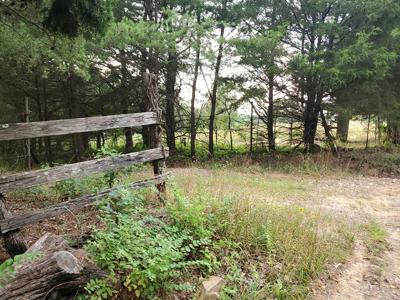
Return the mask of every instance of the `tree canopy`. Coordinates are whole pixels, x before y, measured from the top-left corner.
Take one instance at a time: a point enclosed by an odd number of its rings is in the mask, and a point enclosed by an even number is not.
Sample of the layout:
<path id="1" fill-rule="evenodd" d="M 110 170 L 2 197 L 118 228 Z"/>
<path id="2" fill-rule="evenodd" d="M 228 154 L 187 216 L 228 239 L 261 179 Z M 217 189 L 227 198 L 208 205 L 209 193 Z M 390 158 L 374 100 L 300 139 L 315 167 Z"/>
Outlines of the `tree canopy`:
<path id="1" fill-rule="evenodd" d="M 30 121 L 145 111 L 146 105 L 145 90 L 142 73 L 155 74 L 166 134 L 166 142 L 173 152 L 177 147 L 176 142 L 186 137 L 192 140 L 192 157 L 195 153 L 197 132 L 208 136 L 209 155 L 213 157 L 215 139 L 218 135 L 217 114 L 225 115 L 223 123 L 228 122 L 228 113 L 250 115 L 250 107 L 254 107 L 257 118 L 267 125 L 265 136 L 271 151 L 276 149 L 276 123 L 298 124 L 300 132 L 296 142 L 310 152 L 318 142 L 318 127 L 323 126 L 326 133 L 331 133 L 336 121 L 340 123 L 340 115 L 373 115 L 379 118 L 390 134 L 392 142 L 398 142 L 400 112 L 399 108 L 398 69 L 400 3 L 395 0 L 297 0 L 185 1 L 145 0 L 141 1 L 105 0 L 90 0 L 12 1 L 0 2 L 0 88 L 1 118 L 3 122 L 24 122 L 24 100 L 30 99 Z M 53 162 L 64 143 L 70 144 L 75 159 L 82 159 L 89 152 L 90 134 L 80 134 L 70 140 L 61 138 L 38 141 L 33 150 L 44 156 L 49 163 Z M 127 128 L 124 132 L 127 151 L 132 151 L 134 130 Z M 146 144 L 146 132 L 138 132 Z M 333 133 L 324 137 L 332 142 Z"/>

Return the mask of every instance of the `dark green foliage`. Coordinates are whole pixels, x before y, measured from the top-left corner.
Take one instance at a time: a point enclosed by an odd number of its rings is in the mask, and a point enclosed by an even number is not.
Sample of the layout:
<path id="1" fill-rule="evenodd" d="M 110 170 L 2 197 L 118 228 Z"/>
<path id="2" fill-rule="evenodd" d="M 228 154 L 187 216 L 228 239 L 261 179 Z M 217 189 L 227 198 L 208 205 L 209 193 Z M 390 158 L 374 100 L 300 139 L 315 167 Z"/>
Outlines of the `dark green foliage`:
<path id="1" fill-rule="evenodd" d="M 103 32 L 112 18 L 111 12 L 112 8 L 111 4 L 116 1 L 112 0 L 54 0 L 43 22 L 44 26 L 52 31 L 71 36 L 76 36 L 80 33 L 85 32 L 98 33 Z"/>

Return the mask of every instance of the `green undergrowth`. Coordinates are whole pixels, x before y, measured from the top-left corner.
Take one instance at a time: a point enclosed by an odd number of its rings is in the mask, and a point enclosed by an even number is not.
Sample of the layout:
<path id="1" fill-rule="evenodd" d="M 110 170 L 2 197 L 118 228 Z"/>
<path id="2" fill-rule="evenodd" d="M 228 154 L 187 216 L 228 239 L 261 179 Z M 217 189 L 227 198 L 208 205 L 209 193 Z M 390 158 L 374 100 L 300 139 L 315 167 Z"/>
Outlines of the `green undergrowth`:
<path id="1" fill-rule="evenodd" d="M 40 185 L 26 189 L 17 190 L 9 193 L 9 197 L 22 199 L 26 202 L 38 202 L 40 199 L 40 203 L 48 205 L 75 198 L 80 196 L 99 192 L 111 187 L 123 186 L 130 183 L 146 178 L 153 177 L 152 173 L 150 169 L 147 165 L 134 165 L 119 170 L 96 174 L 88 177 L 63 180 L 53 184 Z"/>
<path id="2" fill-rule="evenodd" d="M 188 164 L 194 168 L 176 170 L 175 182 L 168 183 L 169 193 L 164 206 L 156 199 L 154 191 L 131 192 L 120 188 L 99 204 L 99 216 L 102 226 L 93 229 L 93 235 L 86 248 L 92 259 L 108 273 L 107 278 L 90 281 L 85 290 L 84 298 L 96 300 L 107 299 L 196 299 L 201 279 L 217 274 L 225 279 L 226 284 L 221 294 L 222 299 L 304 299 L 308 297 L 310 283 L 325 272 L 330 263 L 344 262 L 351 252 L 353 243 L 352 230 L 341 219 L 326 216 L 304 208 L 302 204 L 312 199 L 309 187 L 310 182 L 299 176 L 291 176 L 292 173 L 315 175 L 334 173 L 330 158 L 321 154 L 318 159 L 300 154 L 277 154 L 273 157 L 262 154 L 253 158 L 237 153 L 229 159 L 218 158 L 208 162 L 202 161 Z M 102 190 L 110 186 L 122 186 L 152 174 L 147 166 L 126 168 L 117 172 L 97 175 L 86 178 L 63 181 L 59 183 L 10 193 L 13 197 L 30 201 L 57 202 Z M 275 165 L 275 161 L 285 160 L 287 164 Z"/>
<path id="3" fill-rule="evenodd" d="M 221 299 L 304 299 L 309 295 L 309 283 L 325 271 L 329 263 L 345 260 L 352 247 L 352 235 L 343 223 L 339 225 L 340 220 L 334 220 L 311 212 L 299 207 L 282 206 L 251 202 L 233 197 L 216 197 L 208 193 L 190 197 L 184 196 L 181 189 L 175 187 L 169 196 L 165 207 L 158 205 L 150 193 L 134 193 L 123 190 L 116 192 L 108 199 L 101 203 L 101 219 L 107 225 L 105 230 L 96 230 L 92 241 L 88 243 L 87 250 L 100 267 L 108 271 L 109 275 L 106 279 L 91 281 L 86 287 L 87 299 L 107 299 L 113 297 L 119 299 L 169 299 L 173 295 L 179 299 L 191 299 L 196 297 L 200 279 L 212 275 L 222 276 L 226 282 Z"/>
<path id="4" fill-rule="evenodd" d="M 181 228 L 164 210 L 153 206 L 146 202 L 145 194 L 130 192 L 126 190 L 119 190 L 100 204 L 102 222 L 106 224 L 106 228 L 102 230 L 95 230 L 94 239 L 88 243 L 86 249 L 99 266 L 108 272 L 107 278 L 100 280 L 93 280 L 85 287 L 89 299 L 108 299 L 112 297 L 119 299 L 165 299 L 169 294 L 176 293 L 190 294 L 194 292 L 196 283 L 188 279 L 194 274 L 207 273 L 213 271 L 215 264 L 215 258 L 209 248 L 211 241 L 209 236 L 197 237 L 189 230 Z"/>
<path id="5" fill-rule="evenodd" d="M 400 147 L 391 145 L 385 148 L 378 148 L 355 152 L 351 154 L 351 158 L 354 162 L 356 171 L 360 171 L 367 170 L 371 171 L 376 170 L 375 174 L 370 172 L 373 175 L 378 174 L 378 175 L 382 174 L 394 176 L 400 176 Z"/>
<path id="6" fill-rule="evenodd" d="M 239 147 L 232 150 L 226 147 L 218 148 L 213 159 L 208 159 L 207 154 L 207 150 L 203 147 L 199 147 L 195 161 L 191 159 L 188 147 L 178 147 L 178 151 L 169 160 L 170 164 L 174 166 L 209 168 L 230 168 L 235 167 L 239 168 L 243 167 L 258 168 L 263 170 L 290 174 L 309 175 L 341 175 L 345 176 L 349 174 L 360 173 L 367 175 L 379 175 L 400 176 L 400 147 L 392 145 L 384 147 L 376 147 L 368 149 L 350 147 L 345 151 L 340 151 L 338 157 L 325 149 L 321 153 L 311 154 L 306 154 L 300 149 L 295 149 L 288 147 L 279 147 L 274 153 L 259 149 L 249 155 L 248 149 Z"/>
<path id="7" fill-rule="evenodd" d="M 209 160 L 198 159 L 194 160 L 180 156 L 172 157 L 169 162 L 171 166 L 193 167 L 215 169 L 219 169 L 223 168 L 228 169 L 234 168 L 241 169 L 245 172 L 247 171 L 266 172 L 276 172 L 288 174 L 309 175 L 330 175 L 345 174 L 351 171 L 349 167 L 336 159 L 331 153 L 325 152 L 318 154 L 306 155 L 298 151 L 289 152 L 285 151 L 278 151 L 274 153 L 262 152 L 253 153 L 252 155 L 239 153 L 231 154 L 224 156 L 218 156 Z"/>
<path id="8" fill-rule="evenodd" d="M 103 280 L 92 280 L 85 288 L 85 299 L 194 299 L 198 296 L 198 288 L 202 279 L 212 275 L 222 276 L 226 282 L 221 299 L 304 299 L 308 297 L 310 282 L 324 273 L 330 263 L 343 262 L 351 252 L 353 241 L 352 231 L 342 220 L 313 212 L 302 207 L 302 203 L 310 198 L 308 183 L 285 174 L 271 174 L 263 166 L 251 164 L 239 166 L 236 162 L 227 162 L 216 166 L 211 166 L 207 169 L 178 169 L 174 182 L 168 182 L 169 193 L 164 206 L 159 202 L 154 191 L 131 192 L 120 188 L 99 204 L 99 216 L 102 226 L 93 229 L 93 236 L 85 247 L 93 260 L 109 274 Z M 54 202 L 101 190 L 110 186 L 110 173 L 32 189 L 17 196 L 22 197 L 27 201 L 44 197 Z M 119 171 L 112 177 L 114 186 L 127 184 L 150 171 L 145 167 L 135 167 Z"/>

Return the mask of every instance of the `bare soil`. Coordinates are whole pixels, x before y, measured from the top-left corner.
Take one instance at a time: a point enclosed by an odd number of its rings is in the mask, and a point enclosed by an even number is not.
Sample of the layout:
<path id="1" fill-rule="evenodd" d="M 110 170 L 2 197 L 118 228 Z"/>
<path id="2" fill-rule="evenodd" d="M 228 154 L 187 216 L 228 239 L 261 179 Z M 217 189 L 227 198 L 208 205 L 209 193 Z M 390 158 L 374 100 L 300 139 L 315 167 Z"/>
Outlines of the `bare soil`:
<path id="1" fill-rule="evenodd" d="M 314 286 L 313 299 L 400 299 L 400 180 L 396 179 L 369 177 L 359 177 L 357 178 L 323 180 L 319 182 L 318 195 L 322 195 L 317 202 L 317 206 L 322 210 L 344 216 L 349 222 L 360 223 L 374 220 L 386 230 L 387 234 L 388 250 L 373 256 L 367 250 L 365 245 L 360 237 L 356 237 L 354 253 L 349 262 L 344 265 L 333 266 L 330 272 L 329 278 L 321 280 Z"/>

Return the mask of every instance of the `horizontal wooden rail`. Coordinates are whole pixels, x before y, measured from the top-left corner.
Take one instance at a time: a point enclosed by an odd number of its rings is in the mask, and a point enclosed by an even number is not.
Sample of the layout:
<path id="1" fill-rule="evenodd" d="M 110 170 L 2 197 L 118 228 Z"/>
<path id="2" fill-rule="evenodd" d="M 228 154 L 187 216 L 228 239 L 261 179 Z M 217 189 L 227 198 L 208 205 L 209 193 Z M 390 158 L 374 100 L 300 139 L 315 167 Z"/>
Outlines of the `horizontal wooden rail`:
<path id="1" fill-rule="evenodd" d="M 117 115 L 82 118 L 38 122 L 26 123 L 0 124 L 0 141 L 24 139 L 51 136 L 55 136 L 78 133 L 100 131 L 110 129 L 130 127 L 135 127 L 159 124 L 157 113 L 153 112 L 146 112 L 144 113 L 140 113 Z"/>
<path id="2" fill-rule="evenodd" d="M 0 226 L 2 234 L 15 230 L 27 225 L 37 223 L 45 219 L 58 216 L 65 213 L 79 210 L 92 205 L 97 201 L 107 196 L 112 192 L 121 188 L 132 189 L 137 189 L 165 182 L 170 173 L 164 173 L 164 174 L 156 176 L 152 178 L 137 182 L 121 187 L 117 187 L 105 190 L 99 193 L 84 196 L 68 201 L 56 204 L 48 207 L 12 217 L 0 221 Z"/>
<path id="3" fill-rule="evenodd" d="M 82 177 L 101 172 L 108 171 L 125 167 L 129 165 L 137 164 L 164 159 L 164 158 L 168 156 L 168 151 L 163 148 L 157 148 L 148 150 L 111 157 L 60 166 L 52 168 L 19 173 L 11 175 L 0 176 L 0 193 L 22 188 L 27 188 L 47 183 L 52 183 L 67 179 Z"/>

